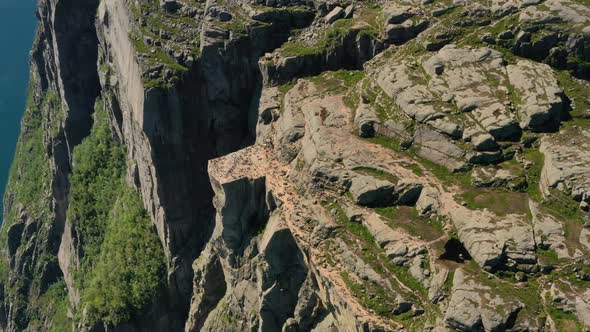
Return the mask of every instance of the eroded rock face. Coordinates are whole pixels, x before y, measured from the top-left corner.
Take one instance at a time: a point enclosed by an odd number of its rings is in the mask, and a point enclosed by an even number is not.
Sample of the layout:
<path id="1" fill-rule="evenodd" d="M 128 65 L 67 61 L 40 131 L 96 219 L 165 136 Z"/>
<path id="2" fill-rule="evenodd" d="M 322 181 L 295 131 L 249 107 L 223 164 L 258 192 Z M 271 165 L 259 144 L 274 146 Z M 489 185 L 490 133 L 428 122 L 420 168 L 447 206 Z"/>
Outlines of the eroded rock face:
<path id="1" fill-rule="evenodd" d="M 401 110 L 419 122 L 434 123 L 434 129 L 438 127 L 435 120 L 446 119 L 445 123 L 453 123 L 462 128 L 472 125 L 468 116 L 464 123 L 457 123 L 447 115 L 457 110 L 468 113 L 489 133 L 497 139 L 504 140 L 513 138 L 518 135 L 519 129 L 507 106 L 508 98 L 506 70 L 503 64 L 500 53 L 490 49 L 471 49 L 459 48 L 453 45 L 448 45 L 430 58 L 420 60 L 424 75 L 410 65 L 402 62 L 399 66 L 380 71 L 377 81 L 389 96 L 396 99 L 396 103 Z M 452 137 L 455 131 L 446 134 Z"/>
<path id="2" fill-rule="evenodd" d="M 224 330 L 228 324 L 237 329 L 283 330 L 287 329 L 306 330 L 313 326 L 322 324 L 327 319 L 338 326 L 355 331 L 361 322 L 353 323 L 351 310 L 359 309 L 341 307 L 345 302 L 338 302 L 338 287 L 331 288 L 327 285 L 334 282 L 323 268 L 310 264 L 317 259 L 316 251 L 327 239 L 331 238 L 330 231 L 333 227 L 311 209 L 312 203 L 302 200 L 291 185 L 280 180 L 286 168 L 273 159 L 271 151 L 260 145 L 211 161 L 210 172 L 216 194 L 215 203 L 217 209 L 216 224 L 212 239 L 202 255 L 195 263 L 195 294 L 193 298 L 190 318 L 186 327 L 186 331 L 211 330 Z M 218 275 L 214 287 L 208 287 L 209 293 L 198 288 L 212 282 L 211 276 L 215 273 L 222 273 L 226 282 L 221 282 Z M 236 199 L 261 208 L 249 210 L 234 206 Z M 302 241 L 310 238 L 315 242 L 307 253 L 301 250 L 301 246 L 308 243 Z M 237 237 L 242 239 L 239 251 L 227 250 L 228 246 L 235 249 Z M 349 253 L 351 262 L 360 262 L 354 253 Z M 259 211 L 270 211 L 268 216 L 259 215 Z M 332 311 L 333 306 L 340 307 L 340 312 Z M 230 319 L 224 325 L 220 319 Z M 381 278 L 373 271 L 373 278 Z M 240 223 L 234 222 L 239 215 Z"/>
<path id="3" fill-rule="evenodd" d="M 236 319 L 234 328 L 246 329 L 258 326 L 264 330 L 280 330 L 288 318 L 292 316 L 298 301 L 298 294 L 307 275 L 303 254 L 298 247 L 292 234 L 279 213 L 273 213 L 269 216 L 271 192 L 266 190 L 266 181 L 264 177 L 253 179 L 228 179 L 212 173 L 215 193 L 215 204 L 217 209 L 216 226 L 212 240 L 201 257 L 195 263 L 195 291 L 187 331 L 198 331 L 202 329 L 216 329 L 221 328 L 218 318 L 222 315 L 239 316 L 244 312 L 252 313 L 245 322 Z M 255 238 L 260 232 L 264 233 L 259 242 Z M 247 162 L 238 159 L 232 162 Z"/>
<path id="4" fill-rule="evenodd" d="M 511 83 L 520 95 L 520 104 L 516 106 L 519 108 L 520 122 L 520 127 L 536 130 L 549 129 L 559 123 L 564 107 L 563 101 L 561 97 L 562 91 L 557 82 L 550 67 L 546 65 L 536 64 L 534 62 L 521 60 L 514 65 L 509 65 L 507 68 L 508 76 Z"/>
<path id="5" fill-rule="evenodd" d="M 590 143 L 590 132 L 582 128 L 566 129 L 562 135 L 557 135 L 549 136 L 543 139 L 540 146 L 540 151 L 544 154 L 545 158 L 540 182 L 542 191 L 549 196 L 551 189 L 556 189 L 566 195 L 570 196 L 577 201 L 589 203 L 590 197 L 590 182 L 588 163 L 588 156 L 585 152 Z"/>
<path id="6" fill-rule="evenodd" d="M 554 217 L 548 214 L 544 214 L 539 210 L 539 206 L 534 201 L 529 201 L 529 205 L 531 210 L 533 226 L 534 228 L 535 240 L 537 247 L 546 250 L 550 249 L 555 250 L 559 258 L 567 258 L 571 256 L 567 247 L 564 235 L 563 225 L 557 221 Z"/>
<path id="7" fill-rule="evenodd" d="M 461 269 L 455 271 L 449 306 L 445 315 L 445 322 L 447 326 L 455 330 L 462 331 L 468 331 L 481 330 L 490 331 L 505 330 L 511 327 L 512 321 L 524 305 L 507 296 L 503 297 L 499 295 L 490 287 L 480 283 L 472 278 Z"/>
<path id="8" fill-rule="evenodd" d="M 28 113 L 43 120 L 38 121 L 23 121 L 23 132 L 20 139 L 21 144 L 38 147 L 35 151 L 18 151 L 26 161 L 25 153 L 36 153 L 36 157 L 42 164 L 43 175 L 32 179 L 25 168 L 29 165 L 22 165 L 23 169 L 19 171 L 18 179 L 28 179 L 42 188 L 27 206 L 22 205 L 23 193 L 13 181 L 11 188 L 7 188 L 3 224 L 7 236 L 6 242 L 2 245 L 7 268 L 3 284 L 2 299 L 6 302 L 0 319 L 3 330 L 18 331 L 26 329 L 31 319 L 29 311 L 38 309 L 31 308 L 30 302 L 39 298 L 51 285 L 64 277 L 57 259 L 61 236 L 64 231 L 69 187 L 68 176 L 71 169 L 71 150 L 89 133 L 92 122 L 91 116 L 99 89 L 98 75 L 95 71 L 98 45 L 93 19 L 99 1 L 76 1 L 39 1 L 37 10 L 38 32 L 31 52 L 30 71 L 30 99 L 27 106 Z M 48 95 L 54 95 L 50 102 Z"/>
<path id="9" fill-rule="evenodd" d="M 50 287 L 67 287 L 63 301 L 46 307 L 65 308 L 70 318 L 62 318 L 79 330 L 108 331 L 476 331 L 557 331 L 590 326 L 589 261 L 590 253 L 588 158 L 588 46 L 587 4 L 574 0 L 386 1 L 381 3 L 306 1 L 122 1 L 51 1 L 40 2 L 40 30 L 32 57 L 32 105 L 40 108 L 40 135 L 32 135 L 36 122 L 25 117 L 19 155 L 38 154 L 47 166 L 42 190 L 24 204 L 21 183 L 29 171 L 18 163 L 6 196 L 5 256 L 8 275 L 1 280 L 0 330 L 11 331 L 50 330 L 58 314 L 36 308 Z M 157 301 L 114 327 L 98 319 L 90 328 L 76 276 L 84 259 L 76 224 L 67 218 L 71 150 L 87 136 L 97 95 L 104 103 L 112 137 L 126 147 L 127 183 L 137 190 L 164 250 L 165 280 Z M 26 145 L 38 136 L 41 148 Z"/>
<path id="10" fill-rule="evenodd" d="M 415 132 L 414 143 L 418 148 L 418 153 L 420 156 L 433 162 L 444 166 L 452 172 L 462 171 L 469 167 L 462 160 L 465 156 L 464 150 L 453 144 L 451 140 L 442 134 L 427 127 L 421 127 Z"/>
<path id="11" fill-rule="evenodd" d="M 468 209 L 464 207 L 454 206 L 447 211 L 458 232 L 460 238 L 475 261 L 485 269 L 491 270 L 508 266 L 506 265 L 528 270 L 536 263 L 535 250 L 535 241 L 533 235 L 533 230 L 527 220 L 525 215 L 509 214 L 500 216 L 488 210 L 481 211 Z"/>
<path id="12" fill-rule="evenodd" d="M 357 204 L 367 206 L 375 206 L 392 204 L 394 200 L 394 185 L 390 182 L 376 179 L 369 176 L 358 176 L 353 178 L 351 182 L 350 193 Z"/>

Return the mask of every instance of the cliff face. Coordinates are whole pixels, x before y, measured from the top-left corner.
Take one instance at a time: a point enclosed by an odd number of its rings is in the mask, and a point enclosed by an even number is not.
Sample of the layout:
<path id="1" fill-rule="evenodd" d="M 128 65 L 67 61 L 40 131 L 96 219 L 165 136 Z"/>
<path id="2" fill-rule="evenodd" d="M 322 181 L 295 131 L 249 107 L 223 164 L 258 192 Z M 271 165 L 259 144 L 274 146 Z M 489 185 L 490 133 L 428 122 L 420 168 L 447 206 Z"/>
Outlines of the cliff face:
<path id="1" fill-rule="evenodd" d="M 31 58 L 30 96 L 5 199 L 5 223 L 0 234 L 2 252 L 0 326 L 3 331 L 448 331 L 576 331 L 590 327 L 588 208 L 590 201 L 588 154 L 590 9 L 585 1 L 384 1 L 360 3 L 312 1 L 41 0 L 38 9 L 39 27 Z"/>

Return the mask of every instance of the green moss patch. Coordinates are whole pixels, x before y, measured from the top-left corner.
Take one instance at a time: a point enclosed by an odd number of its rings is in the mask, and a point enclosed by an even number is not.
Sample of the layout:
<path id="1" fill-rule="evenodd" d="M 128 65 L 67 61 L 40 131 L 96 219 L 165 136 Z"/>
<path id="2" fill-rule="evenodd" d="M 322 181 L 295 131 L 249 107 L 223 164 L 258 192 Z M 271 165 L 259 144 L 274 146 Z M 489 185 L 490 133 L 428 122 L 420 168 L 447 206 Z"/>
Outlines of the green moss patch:
<path id="1" fill-rule="evenodd" d="M 365 22 L 360 22 L 355 19 L 342 19 L 333 23 L 331 27 L 325 30 L 319 38 L 312 43 L 306 43 L 297 39 L 284 43 L 278 51 L 281 55 L 286 57 L 295 56 L 300 56 L 319 55 L 332 50 L 339 46 L 342 42 L 343 39 L 352 33 L 356 33 L 357 35 L 364 34 L 376 38 L 377 30 L 372 26 Z"/>
<path id="2" fill-rule="evenodd" d="M 398 182 L 399 179 L 395 176 L 389 173 L 382 170 L 369 167 L 356 167 L 352 170 L 354 171 L 361 174 L 367 175 L 383 180 L 388 181 L 394 184 Z"/>
<path id="3" fill-rule="evenodd" d="M 432 241 L 439 238 L 445 234 L 442 224 L 437 220 L 430 219 L 419 215 L 417 210 L 413 207 L 405 206 L 399 206 L 397 207 L 393 207 L 379 208 L 375 209 L 376 212 L 387 219 L 390 227 L 397 228 L 401 228 L 413 236 L 417 237 L 419 236 L 426 241 Z"/>
<path id="4" fill-rule="evenodd" d="M 461 199 L 467 204 L 466 207 L 473 210 L 480 209 L 487 209 L 501 217 L 509 214 L 528 214 L 528 198 L 526 194 L 500 191 L 480 188 L 472 188 L 463 192 L 459 197 Z"/>
<path id="5" fill-rule="evenodd" d="M 411 275 L 407 268 L 394 265 L 385 255 L 384 250 L 377 245 L 372 235 L 365 226 L 360 223 L 352 222 L 346 215 L 339 202 L 322 204 L 334 214 L 337 222 L 343 227 L 339 232 L 338 236 L 343 239 L 351 249 L 356 249 L 356 254 L 376 272 L 389 281 L 393 291 L 400 294 L 405 298 L 418 302 L 422 302 L 424 306 L 429 306 L 427 299 L 427 292 L 423 285 Z M 385 309 L 389 295 L 385 296 L 390 291 L 372 282 L 364 282 L 356 281 L 347 274 L 343 276 L 349 288 L 367 309 L 373 310 L 383 316 L 402 322 L 406 325 L 416 323 L 406 315 L 396 315 Z M 398 280 L 413 291 L 409 293 L 406 288 L 399 286 Z M 429 308 L 432 313 L 436 311 L 435 307 Z"/>
<path id="6" fill-rule="evenodd" d="M 556 251 L 552 249 L 546 249 L 537 248 L 536 250 L 536 254 L 537 258 L 542 265 L 558 265 L 560 262 Z"/>

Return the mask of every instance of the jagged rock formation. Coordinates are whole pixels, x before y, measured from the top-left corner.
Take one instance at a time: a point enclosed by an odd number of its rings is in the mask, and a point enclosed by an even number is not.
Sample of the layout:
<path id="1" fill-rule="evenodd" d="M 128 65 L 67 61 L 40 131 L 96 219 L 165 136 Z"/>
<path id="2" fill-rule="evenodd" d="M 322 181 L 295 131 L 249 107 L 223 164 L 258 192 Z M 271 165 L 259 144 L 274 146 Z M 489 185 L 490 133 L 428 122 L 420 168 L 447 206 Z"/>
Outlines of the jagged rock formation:
<path id="1" fill-rule="evenodd" d="M 5 200 L 5 223 L 0 234 L 1 331 L 577 331 L 590 329 L 590 179 L 589 160 L 590 83 L 590 6 L 585 0 L 451 1 L 388 0 L 367 2 L 206 0 L 41 0 L 38 11 L 40 25 L 31 58 L 31 90 Z"/>

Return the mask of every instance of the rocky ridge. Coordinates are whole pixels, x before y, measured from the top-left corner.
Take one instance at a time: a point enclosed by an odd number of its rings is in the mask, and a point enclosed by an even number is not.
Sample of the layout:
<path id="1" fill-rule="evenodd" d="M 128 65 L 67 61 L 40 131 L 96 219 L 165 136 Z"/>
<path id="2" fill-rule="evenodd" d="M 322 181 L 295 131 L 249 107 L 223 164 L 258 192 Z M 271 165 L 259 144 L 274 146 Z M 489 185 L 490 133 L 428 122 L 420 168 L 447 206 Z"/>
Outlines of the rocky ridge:
<path id="1" fill-rule="evenodd" d="M 506 331 L 584 331 L 590 329 L 588 256 L 590 252 L 588 147 L 590 110 L 589 5 L 584 0 L 509 1 L 426 1 L 392 0 L 371 2 L 279 1 L 105 0 L 46 0 L 39 3 L 40 27 L 32 54 L 31 95 L 5 200 L 5 223 L 2 227 L 2 299 L 0 329 L 7 331 Z M 145 257 L 119 268 L 116 257 L 137 258 L 140 251 Z M 117 166 L 121 171 L 119 183 L 108 182 Z M 115 185 L 112 201 L 101 194 Z M 133 244 L 122 241 L 126 238 L 149 239 Z M 152 285 L 137 294 L 138 284 Z M 158 243 L 154 251 L 146 243 Z"/>

